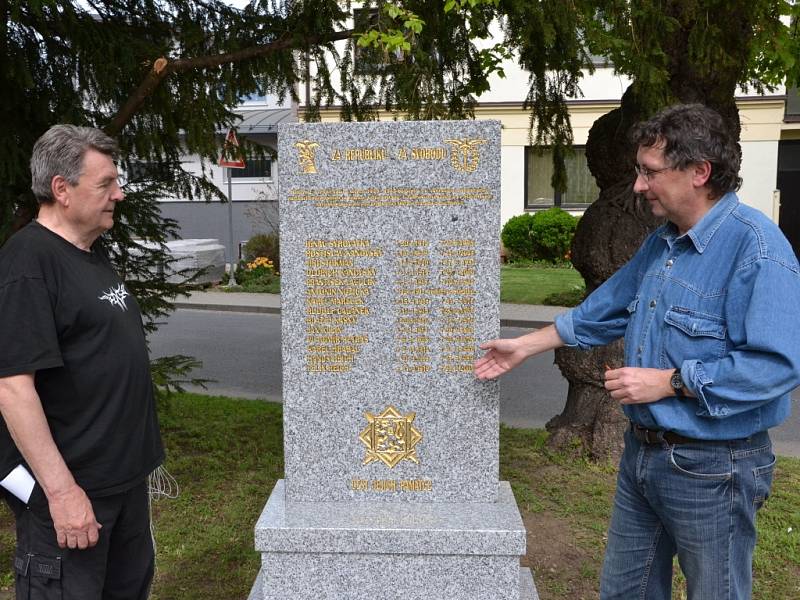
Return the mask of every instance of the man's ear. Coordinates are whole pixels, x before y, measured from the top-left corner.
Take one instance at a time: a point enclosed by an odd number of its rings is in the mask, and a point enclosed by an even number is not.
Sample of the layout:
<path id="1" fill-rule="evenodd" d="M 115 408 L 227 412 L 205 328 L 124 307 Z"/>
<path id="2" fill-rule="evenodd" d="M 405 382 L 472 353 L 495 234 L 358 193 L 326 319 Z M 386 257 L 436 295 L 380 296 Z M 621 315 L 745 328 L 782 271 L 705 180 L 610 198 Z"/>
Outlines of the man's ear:
<path id="1" fill-rule="evenodd" d="M 55 202 L 65 207 L 69 205 L 69 200 L 70 196 L 69 191 L 70 184 L 62 175 L 55 175 L 51 181 L 51 194 Z"/>
<path id="2" fill-rule="evenodd" d="M 693 176 L 692 181 L 696 188 L 704 187 L 710 178 L 712 168 L 709 161 L 701 161 L 693 165 Z"/>

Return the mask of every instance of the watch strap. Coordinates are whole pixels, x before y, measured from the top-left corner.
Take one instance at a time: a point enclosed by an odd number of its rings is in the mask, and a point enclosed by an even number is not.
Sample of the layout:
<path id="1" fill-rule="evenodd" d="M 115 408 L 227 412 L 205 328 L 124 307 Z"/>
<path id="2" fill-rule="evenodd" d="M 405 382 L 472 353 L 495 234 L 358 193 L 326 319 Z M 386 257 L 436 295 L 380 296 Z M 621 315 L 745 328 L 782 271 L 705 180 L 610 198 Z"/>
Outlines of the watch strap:
<path id="1" fill-rule="evenodd" d="M 685 398 L 684 389 L 685 385 L 682 379 L 681 372 L 680 368 L 675 368 L 670 378 L 670 383 L 673 390 L 676 396 L 681 399 Z"/>

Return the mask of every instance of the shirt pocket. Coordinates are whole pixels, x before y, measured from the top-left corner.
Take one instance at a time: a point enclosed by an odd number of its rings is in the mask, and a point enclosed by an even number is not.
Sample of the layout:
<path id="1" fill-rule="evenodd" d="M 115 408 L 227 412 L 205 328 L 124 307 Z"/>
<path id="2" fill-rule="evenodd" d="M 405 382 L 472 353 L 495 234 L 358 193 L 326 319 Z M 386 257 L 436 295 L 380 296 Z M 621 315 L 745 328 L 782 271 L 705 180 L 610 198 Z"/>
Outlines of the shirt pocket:
<path id="1" fill-rule="evenodd" d="M 716 360 L 723 357 L 726 352 L 727 326 L 725 321 L 722 317 L 678 306 L 674 306 L 666 311 L 664 318 L 665 328 L 660 358 L 661 368 L 680 367 L 684 360 L 693 359 L 703 361 Z"/>

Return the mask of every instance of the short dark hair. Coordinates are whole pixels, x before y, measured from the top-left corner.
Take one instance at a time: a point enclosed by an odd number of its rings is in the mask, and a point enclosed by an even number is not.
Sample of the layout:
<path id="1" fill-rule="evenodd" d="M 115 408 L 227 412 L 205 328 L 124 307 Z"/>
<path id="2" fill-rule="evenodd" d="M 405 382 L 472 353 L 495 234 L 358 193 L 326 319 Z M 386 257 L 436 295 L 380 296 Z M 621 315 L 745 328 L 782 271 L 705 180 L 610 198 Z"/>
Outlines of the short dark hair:
<path id="1" fill-rule="evenodd" d="M 30 164 L 32 179 L 31 189 L 40 204 L 52 203 L 51 183 L 54 176 L 61 175 L 73 186 L 78 184 L 85 154 L 88 150 L 92 149 L 115 158 L 118 151 L 118 144 L 101 130 L 89 127 L 82 127 L 66 124 L 58 124 L 49 128 L 34 144 Z"/>
<path id="2" fill-rule="evenodd" d="M 631 133 L 632 142 L 639 146 L 650 147 L 663 144 L 664 157 L 672 168 L 683 169 L 700 162 L 707 161 L 711 164 L 711 173 L 707 185 L 718 198 L 728 192 L 739 190 L 742 182 L 739 173 L 741 158 L 739 149 L 735 140 L 725 122 L 718 112 L 701 104 L 680 104 L 668 107 L 649 119 L 634 126 Z"/>

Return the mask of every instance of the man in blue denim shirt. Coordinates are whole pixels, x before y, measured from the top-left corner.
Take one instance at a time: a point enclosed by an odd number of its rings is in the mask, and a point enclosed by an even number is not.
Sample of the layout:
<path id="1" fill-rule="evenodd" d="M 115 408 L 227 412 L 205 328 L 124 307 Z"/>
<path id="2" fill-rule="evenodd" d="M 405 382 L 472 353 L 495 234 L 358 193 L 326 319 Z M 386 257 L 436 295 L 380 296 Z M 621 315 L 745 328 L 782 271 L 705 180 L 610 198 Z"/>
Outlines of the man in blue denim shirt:
<path id="1" fill-rule="evenodd" d="M 756 538 L 755 514 L 769 493 L 775 461 L 767 429 L 780 423 L 789 415 L 791 391 L 800 383 L 800 270 L 793 250 L 778 228 L 760 212 L 740 203 L 734 191 L 739 188 L 739 152 L 720 115 L 703 105 L 672 106 L 634 129 L 633 140 L 638 146 L 635 189 L 667 223 L 648 237 L 634 257 L 576 308 L 558 317 L 554 325 L 514 339 L 494 340 L 481 346 L 488 352 L 475 363 L 475 375 L 482 379 L 496 378 L 535 354 L 564 345 L 588 349 L 625 337 L 625 367 L 606 371 L 606 388 L 632 422 L 626 435 L 601 582 L 601 598 L 664 600 L 671 598 L 672 560 L 676 553 L 686 578 L 690 600 L 751 598 L 752 556 Z"/>

